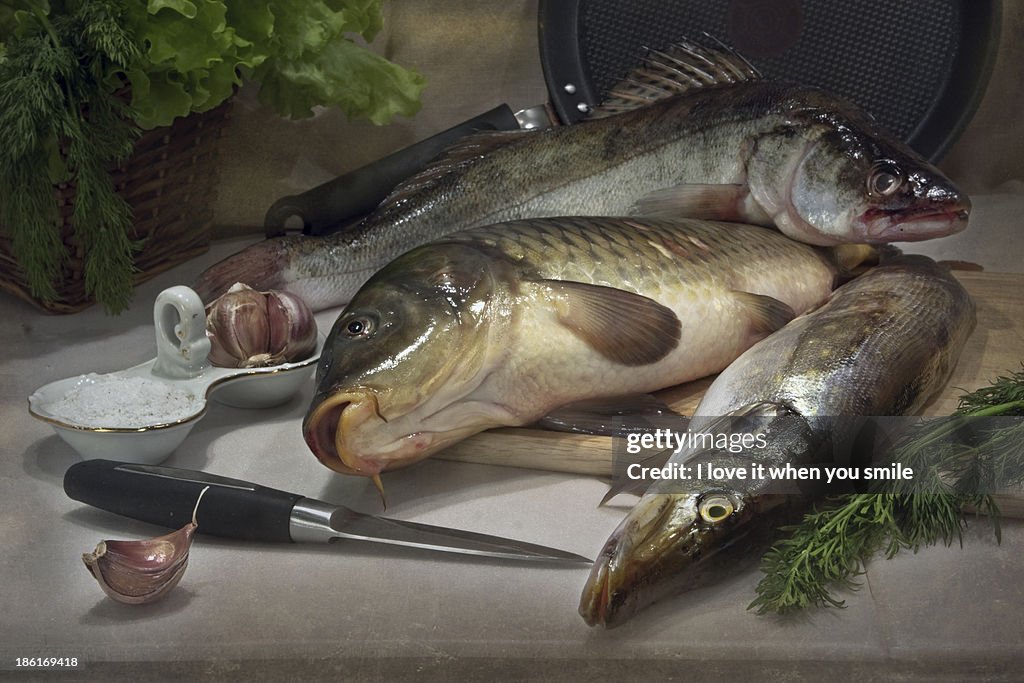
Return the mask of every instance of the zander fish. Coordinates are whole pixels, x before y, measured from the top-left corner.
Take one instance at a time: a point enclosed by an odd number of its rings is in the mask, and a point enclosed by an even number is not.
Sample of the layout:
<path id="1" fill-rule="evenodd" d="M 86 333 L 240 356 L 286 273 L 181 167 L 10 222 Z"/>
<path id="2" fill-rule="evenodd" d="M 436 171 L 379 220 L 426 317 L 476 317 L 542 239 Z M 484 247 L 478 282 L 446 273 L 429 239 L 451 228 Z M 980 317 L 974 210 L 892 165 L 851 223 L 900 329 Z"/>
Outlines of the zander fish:
<path id="1" fill-rule="evenodd" d="M 610 99 L 583 123 L 538 131 L 480 133 L 466 138 L 425 171 L 400 185 L 371 215 L 351 229 L 322 237 L 289 236 L 265 240 L 207 269 L 194 287 L 207 302 L 239 281 L 261 290 L 282 289 L 301 295 L 316 310 L 344 304 L 377 269 L 409 249 L 455 231 L 510 220 L 561 215 L 691 217 L 775 226 L 794 239 L 816 245 L 923 240 L 955 233 L 966 227 L 970 202 L 948 178 L 903 143 L 880 129 L 872 118 L 852 104 L 814 89 L 762 80 L 752 66 L 733 53 L 686 44 L 655 54 L 610 94 Z"/>
<path id="2" fill-rule="evenodd" d="M 317 372 L 317 391 L 302 428 L 309 447 L 325 465 L 339 472 L 371 476 L 415 462 L 452 443 L 489 428 L 529 424 L 561 405 L 582 400 L 648 392 L 720 371 L 748 347 L 829 296 L 841 274 L 835 251 L 802 244 L 761 227 L 693 220 L 677 221 L 570 217 L 518 221 L 456 233 L 410 251 L 374 275 L 339 316 L 330 333 Z"/>
<path id="3" fill-rule="evenodd" d="M 715 379 L 696 410 L 690 430 L 714 430 L 724 416 L 759 418 L 765 444 L 735 452 L 724 449 L 682 449 L 669 458 L 669 464 L 731 468 L 760 464 L 766 468 L 817 462 L 822 453 L 850 447 L 858 421 L 834 419 L 838 416 L 880 416 L 913 413 L 944 386 L 975 323 L 974 306 L 965 290 L 945 268 L 922 256 L 898 256 L 838 289 L 828 303 L 750 348 Z M 612 534 L 596 562 L 582 594 L 579 611 L 589 625 L 616 626 L 660 598 L 702 585 L 766 550 L 779 526 L 796 519 L 816 496 L 814 491 L 786 494 L 772 492 L 773 483 L 766 478 L 743 481 L 705 477 L 656 483 Z"/>

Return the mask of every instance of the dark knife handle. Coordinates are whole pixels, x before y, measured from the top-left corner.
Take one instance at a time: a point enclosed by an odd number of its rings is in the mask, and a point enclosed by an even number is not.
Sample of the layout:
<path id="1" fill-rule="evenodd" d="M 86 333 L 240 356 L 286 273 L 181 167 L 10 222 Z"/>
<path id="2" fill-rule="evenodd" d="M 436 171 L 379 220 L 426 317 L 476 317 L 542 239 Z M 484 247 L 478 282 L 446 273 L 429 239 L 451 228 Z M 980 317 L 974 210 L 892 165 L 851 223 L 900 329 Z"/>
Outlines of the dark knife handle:
<path id="1" fill-rule="evenodd" d="M 64 478 L 64 491 L 70 498 L 113 513 L 174 529 L 180 528 L 190 521 L 201 492 L 208 486 L 196 512 L 199 533 L 248 540 L 291 542 L 289 527 L 292 508 L 303 496 L 198 471 L 125 463 L 99 459 L 83 461 L 69 467 Z"/>
<path id="2" fill-rule="evenodd" d="M 299 194 L 282 197 L 271 206 L 265 217 L 265 231 L 267 238 L 285 234 L 288 221 L 294 216 L 301 220 L 303 233 L 309 235 L 321 235 L 336 231 L 345 222 L 369 213 L 384 199 L 397 184 L 421 170 L 444 150 L 463 137 L 474 132 L 492 130 L 516 130 L 520 125 L 511 109 L 503 104 L 491 110 L 367 165 Z"/>

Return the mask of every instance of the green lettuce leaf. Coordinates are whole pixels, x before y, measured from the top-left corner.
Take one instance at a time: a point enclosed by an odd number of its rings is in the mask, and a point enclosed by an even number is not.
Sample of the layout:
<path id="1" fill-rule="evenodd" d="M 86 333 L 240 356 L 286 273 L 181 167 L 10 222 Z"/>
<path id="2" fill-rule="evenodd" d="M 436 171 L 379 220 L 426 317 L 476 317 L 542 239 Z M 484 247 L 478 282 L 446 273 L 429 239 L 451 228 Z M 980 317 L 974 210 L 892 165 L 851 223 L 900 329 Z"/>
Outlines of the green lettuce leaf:
<path id="1" fill-rule="evenodd" d="M 265 52 L 267 40 L 274 34 L 275 24 L 275 18 L 268 2 L 254 2 L 248 3 L 230 2 L 227 6 L 227 21 L 229 25 L 233 26 L 240 37 L 252 44 L 262 45 Z"/>
<path id="2" fill-rule="evenodd" d="M 195 12 L 191 17 L 174 9 L 164 9 L 155 13 L 150 8 L 150 15 L 145 25 L 137 35 L 148 44 L 146 56 L 153 65 L 170 64 L 182 74 L 207 67 L 213 62 L 231 54 L 234 45 L 235 33 L 233 28 L 227 26 L 226 19 L 227 9 L 225 3 L 212 0 L 199 0 L 195 3 L 174 3 L 164 0 L 161 4 L 186 4 Z M 150 6 L 158 3 L 154 0 Z"/>
<path id="3" fill-rule="evenodd" d="M 141 128 L 147 129 L 170 124 L 176 116 L 187 116 L 191 111 L 193 100 L 192 95 L 187 92 L 184 83 L 173 81 L 174 74 L 169 71 L 149 72 L 141 68 L 129 69 L 126 75 L 131 85 L 132 100 L 131 105 L 135 120 Z"/>
<path id="4" fill-rule="evenodd" d="M 143 129 L 170 124 L 175 117 L 213 108 L 223 102 L 245 79 L 261 82 L 260 97 L 281 115 L 296 118 L 307 117 L 315 106 L 336 106 L 352 118 L 364 117 L 380 125 L 399 115 L 411 115 L 418 111 L 424 80 L 420 75 L 396 65 L 353 42 L 353 36 L 369 41 L 383 28 L 381 0 L 150 0 L 146 3 L 126 3 L 127 18 L 141 48 L 141 56 L 122 70 L 132 87 L 132 107 L 136 121 Z"/>
<path id="5" fill-rule="evenodd" d="M 194 19 L 198 14 L 198 9 L 196 5 L 188 0 L 150 0 L 147 5 L 147 11 L 151 14 L 158 14 L 161 9 L 167 8 L 189 19 Z"/>
<path id="6" fill-rule="evenodd" d="M 325 104 L 336 106 L 351 118 L 364 117 L 381 126 L 398 114 L 410 116 L 418 111 L 420 94 L 425 84 L 424 77 L 400 67 L 346 39 L 332 41 L 313 59 L 270 59 L 257 69 L 254 76 L 263 84 L 258 95 L 262 102 L 272 105 L 279 114 L 293 118 L 312 116 L 312 107 Z"/>

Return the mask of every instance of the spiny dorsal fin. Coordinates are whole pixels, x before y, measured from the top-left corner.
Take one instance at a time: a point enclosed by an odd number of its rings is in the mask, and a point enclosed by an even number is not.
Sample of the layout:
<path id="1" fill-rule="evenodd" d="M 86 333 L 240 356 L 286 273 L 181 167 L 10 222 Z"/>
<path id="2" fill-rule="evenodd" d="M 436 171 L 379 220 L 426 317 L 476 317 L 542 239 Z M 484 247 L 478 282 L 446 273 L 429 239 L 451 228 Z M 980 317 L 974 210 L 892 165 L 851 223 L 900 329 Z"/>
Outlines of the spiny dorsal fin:
<path id="1" fill-rule="evenodd" d="M 495 150 L 504 147 L 510 143 L 534 132 L 525 130 L 517 131 L 486 131 L 469 134 L 446 149 L 442 153 L 419 172 L 398 184 L 376 209 L 375 213 L 386 211 L 391 207 L 401 203 L 423 190 L 435 185 L 443 178 L 461 171 Z"/>
<path id="2" fill-rule="evenodd" d="M 605 101 L 591 110 L 588 118 L 600 118 L 632 110 L 666 98 L 706 88 L 758 80 L 762 76 L 746 59 L 716 39 L 718 45 L 714 47 L 683 41 L 674 44 L 664 51 L 648 50 L 643 65 L 631 72 L 607 93 Z"/>

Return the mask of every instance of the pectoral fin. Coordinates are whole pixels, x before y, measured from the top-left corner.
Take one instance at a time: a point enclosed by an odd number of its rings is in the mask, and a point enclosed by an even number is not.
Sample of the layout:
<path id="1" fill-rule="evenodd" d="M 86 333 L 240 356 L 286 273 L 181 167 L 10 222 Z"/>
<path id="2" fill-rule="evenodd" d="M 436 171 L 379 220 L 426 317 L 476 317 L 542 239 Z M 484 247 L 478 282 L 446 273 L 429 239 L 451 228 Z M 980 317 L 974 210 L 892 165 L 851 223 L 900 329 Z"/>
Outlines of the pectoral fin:
<path id="1" fill-rule="evenodd" d="M 662 189 L 648 194 L 638 200 L 630 212 L 633 215 L 655 218 L 671 219 L 686 218 L 740 222 L 764 222 L 765 217 L 751 215 L 744 204 L 749 191 L 748 186 L 743 184 L 685 184 Z"/>
<path id="2" fill-rule="evenodd" d="M 681 322 L 672 310 L 648 297 L 615 288 L 568 281 L 546 280 L 542 283 L 549 287 L 555 298 L 558 321 L 565 326 L 602 356 L 614 362 L 629 366 L 640 366 L 656 362 L 664 358 L 678 345 L 681 334 Z"/>
<path id="3" fill-rule="evenodd" d="M 828 248 L 833 260 L 839 269 L 838 282 L 844 282 L 864 274 L 883 260 L 890 258 L 895 254 L 901 253 L 898 248 L 888 245 L 842 244 Z"/>
<path id="4" fill-rule="evenodd" d="M 780 329 L 795 317 L 795 313 L 789 305 L 772 297 L 734 290 L 733 294 L 744 308 L 750 321 L 751 334 L 759 338 L 763 338 Z"/>

